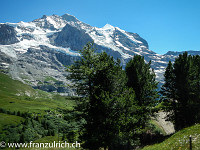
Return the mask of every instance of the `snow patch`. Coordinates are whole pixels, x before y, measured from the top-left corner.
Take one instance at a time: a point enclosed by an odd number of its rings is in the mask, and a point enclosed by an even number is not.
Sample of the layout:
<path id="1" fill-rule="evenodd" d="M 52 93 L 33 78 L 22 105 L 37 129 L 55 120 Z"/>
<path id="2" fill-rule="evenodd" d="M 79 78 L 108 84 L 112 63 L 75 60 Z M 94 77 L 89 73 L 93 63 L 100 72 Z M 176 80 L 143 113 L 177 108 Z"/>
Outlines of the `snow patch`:
<path id="1" fill-rule="evenodd" d="M 115 41 L 117 45 L 115 45 L 123 48 L 126 50 L 130 51 L 130 49 L 122 45 L 119 41 Z"/>
<path id="2" fill-rule="evenodd" d="M 131 35 L 130 35 L 125 31 L 117 27 L 115 28 L 118 30 L 128 37 L 133 43 L 138 44 L 136 43 L 142 44 L 142 42 L 137 40 Z M 143 47 L 145 47 L 144 45 Z"/>
<path id="3" fill-rule="evenodd" d="M 15 50 L 13 49 L 13 45 L 0 45 L 0 51 L 13 58 L 17 58 L 17 56 Z"/>
<path id="4" fill-rule="evenodd" d="M 105 30 L 113 30 L 111 31 L 115 30 L 115 27 L 111 26 L 113 25 L 107 24 L 105 26 L 100 29 Z"/>

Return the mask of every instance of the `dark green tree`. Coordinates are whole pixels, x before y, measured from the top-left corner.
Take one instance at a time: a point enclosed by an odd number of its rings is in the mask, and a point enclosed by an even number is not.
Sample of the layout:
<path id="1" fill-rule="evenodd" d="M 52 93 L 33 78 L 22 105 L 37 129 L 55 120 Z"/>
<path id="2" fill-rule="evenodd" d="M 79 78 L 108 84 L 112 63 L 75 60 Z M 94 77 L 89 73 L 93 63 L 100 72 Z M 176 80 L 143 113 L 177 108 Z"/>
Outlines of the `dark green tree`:
<path id="1" fill-rule="evenodd" d="M 200 56 L 198 55 L 194 56 L 193 57 L 193 68 L 192 72 L 193 72 L 192 76 L 193 84 L 191 86 L 193 90 L 192 91 L 192 97 L 194 101 L 193 107 L 192 109 L 194 114 L 196 114 L 195 117 L 195 123 L 199 123 L 200 121 L 200 108 L 199 110 L 200 106 L 200 91 L 199 93 L 200 89 Z"/>
<path id="2" fill-rule="evenodd" d="M 168 116 L 168 119 L 174 122 L 176 131 L 177 130 L 179 130 L 185 127 L 192 125 L 197 122 L 199 121 L 199 106 L 199 80 L 200 82 L 199 73 L 199 65 L 200 61 L 199 56 L 194 56 L 188 55 L 186 51 L 185 53 L 181 54 L 176 58 L 173 67 L 170 61 L 167 68 L 166 67 L 165 76 L 165 82 L 162 88 L 161 94 L 162 92 L 165 106 L 167 113 L 168 111 L 171 115 Z"/>
<path id="3" fill-rule="evenodd" d="M 192 60 L 190 55 L 189 57 L 187 53 L 184 53 L 180 55 L 179 56 L 175 61 L 174 64 L 174 74 L 175 78 L 174 79 L 174 83 L 175 89 L 174 98 L 177 102 L 177 120 L 178 120 L 176 124 L 175 125 L 177 130 L 181 129 L 185 127 L 190 124 L 192 123 L 189 123 L 193 120 L 191 114 L 189 114 L 190 110 L 190 108 L 189 104 L 191 100 L 191 88 L 190 86 L 192 81 L 190 80 L 191 78 Z"/>
<path id="4" fill-rule="evenodd" d="M 94 47 L 92 43 L 88 43 L 83 49 L 84 50 L 80 50 L 81 55 L 81 59 L 77 61 L 66 70 L 71 73 L 66 77 L 69 79 L 73 82 L 73 87 L 76 88 L 76 91 L 78 95 L 82 97 L 86 97 L 91 96 L 93 91 L 92 84 L 92 80 L 95 70 L 94 70 L 98 60 L 97 56 L 94 51 L 95 51 Z"/>
<path id="5" fill-rule="evenodd" d="M 174 97 L 174 91 L 175 93 L 174 84 L 174 80 L 175 76 L 174 78 L 173 67 L 173 63 L 172 65 L 171 61 L 169 61 L 168 65 L 165 70 L 164 76 L 164 80 L 165 82 L 162 87 L 161 89 L 162 89 L 161 93 L 162 93 L 164 97 L 162 98 L 164 98 L 167 99 L 165 98 L 170 99 L 168 98 L 173 99 Z"/>
<path id="6" fill-rule="evenodd" d="M 72 80 L 79 96 L 82 97 L 77 109 L 82 111 L 82 117 L 85 119 L 86 123 L 83 127 L 82 134 L 83 132 L 82 138 L 84 142 L 84 146 L 89 149 L 95 150 L 101 147 L 112 149 L 117 145 L 128 145 L 132 146 L 130 140 L 126 140 L 125 144 L 120 144 L 123 138 L 125 141 L 125 136 L 134 131 L 132 127 L 134 127 L 133 123 L 137 122 L 137 119 L 133 117 L 127 119 L 130 125 L 126 129 L 122 122 L 124 119 L 125 114 L 124 110 L 126 107 L 126 115 L 129 116 L 135 111 L 134 108 L 135 108 L 133 104 L 134 96 L 129 97 L 124 95 L 124 89 L 126 82 L 126 78 L 125 73 L 120 65 L 120 60 L 115 61 L 112 57 L 108 55 L 104 52 L 100 53 L 94 53 L 95 49 L 91 43 L 88 43 L 81 51 L 81 56 L 80 60 L 76 61 L 73 65 L 69 67 L 68 71 L 70 72 L 68 78 Z M 125 108 L 126 101 L 127 103 Z"/>
<path id="7" fill-rule="evenodd" d="M 109 149 L 118 150 L 127 150 L 136 148 L 140 143 L 139 138 L 139 137 L 141 133 L 141 127 L 138 126 L 140 108 L 137 103 L 135 99 L 135 92 L 130 88 L 124 88 L 119 95 L 111 95 L 107 93 L 102 95 L 103 102 L 105 105 L 107 109 L 106 114 L 107 118 L 106 122 L 108 130 L 109 137 L 106 141 Z M 109 132 L 109 130 L 111 131 L 113 132 Z"/>
<path id="8" fill-rule="evenodd" d="M 156 100 L 158 97 L 157 87 L 158 83 L 155 81 L 155 77 L 156 77 L 154 72 L 152 68 L 151 70 L 151 60 L 149 63 L 145 63 L 144 57 L 139 55 L 135 55 L 126 65 L 125 71 L 128 78 L 127 85 L 128 87 L 132 88 L 135 92 L 136 99 L 137 103 L 140 108 L 139 117 L 138 127 L 141 126 L 144 130 L 146 126 L 148 121 L 152 115 L 153 113 L 153 109 L 152 109 L 155 105 L 156 104 Z M 143 140 L 143 135 L 141 135 L 141 143 Z"/>
<path id="9" fill-rule="evenodd" d="M 173 65 L 170 60 L 168 64 L 168 65 L 165 70 L 164 76 L 164 80 L 165 82 L 161 88 L 160 94 L 161 92 L 162 96 L 162 99 L 165 111 L 168 112 L 167 116 L 167 120 L 169 120 L 173 122 L 175 126 L 175 130 L 177 127 L 178 122 L 177 117 L 177 101 L 175 97 L 175 84 L 174 82 L 175 78 Z"/>

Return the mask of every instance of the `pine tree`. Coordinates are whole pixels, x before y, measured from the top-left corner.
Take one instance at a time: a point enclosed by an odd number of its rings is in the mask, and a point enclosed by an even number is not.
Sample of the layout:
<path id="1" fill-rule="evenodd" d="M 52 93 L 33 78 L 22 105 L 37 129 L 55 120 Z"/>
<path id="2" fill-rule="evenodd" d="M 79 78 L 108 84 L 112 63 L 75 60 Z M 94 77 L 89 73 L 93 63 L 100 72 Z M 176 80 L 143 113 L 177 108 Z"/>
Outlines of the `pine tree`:
<path id="1" fill-rule="evenodd" d="M 195 123 L 199 123 L 200 121 L 200 108 L 199 110 L 200 106 L 200 91 L 199 93 L 200 89 L 200 56 L 198 55 L 194 56 L 193 57 L 193 72 L 192 70 L 193 74 L 192 73 L 193 80 L 193 84 L 191 86 L 193 90 L 192 91 L 192 99 L 194 100 L 193 105 L 193 107 L 191 109 L 194 111 L 191 113 L 196 114 L 195 117 Z"/>
<path id="2" fill-rule="evenodd" d="M 191 75 L 192 63 L 191 56 L 187 56 L 189 55 L 185 52 L 176 59 L 174 65 L 174 73 L 175 77 L 174 80 L 175 92 L 174 97 L 177 101 L 177 109 L 178 113 L 176 127 L 177 125 L 177 130 L 181 129 L 189 125 L 192 125 L 192 119 L 193 121 L 191 114 L 188 112 L 190 112 L 190 108 L 189 104 L 192 99 L 191 98 Z"/>
<path id="3" fill-rule="evenodd" d="M 192 125 L 197 122 L 200 121 L 198 115 L 199 117 L 199 92 L 200 88 L 199 83 L 200 80 L 199 75 L 199 70 L 200 72 L 199 65 L 200 61 L 199 56 L 194 56 L 188 55 L 186 51 L 185 53 L 179 55 L 179 57 L 175 59 L 175 61 L 173 67 L 170 61 L 167 68 L 166 67 L 165 76 L 165 82 L 162 88 L 162 93 L 164 97 L 166 109 L 166 111 L 171 113 L 171 116 L 168 116 L 168 119 L 174 122 L 176 131 L 177 130 L 179 130 L 185 127 Z"/>
<path id="4" fill-rule="evenodd" d="M 177 119 L 177 102 L 175 94 L 175 76 L 173 71 L 174 71 L 173 65 L 170 60 L 168 64 L 168 65 L 165 70 L 164 76 L 164 80 L 165 82 L 161 88 L 162 100 L 165 107 L 164 108 L 165 111 L 168 112 L 167 116 L 167 120 L 169 120 L 173 122 L 175 126 L 175 129 L 177 129 L 178 120 Z"/>
<path id="5" fill-rule="evenodd" d="M 109 126 L 107 127 L 111 126 L 115 128 L 110 128 L 110 130 L 113 133 L 107 132 L 111 135 L 110 136 L 106 141 L 109 149 L 119 150 L 128 149 L 133 149 L 140 145 L 140 139 L 139 139 L 141 132 L 141 127 L 139 126 L 138 125 L 140 109 L 135 98 L 135 92 L 130 88 L 123 88 L 120 95 L 111 95 L 107 93 L 101 98 L 105 101 L 103 101 L 106 106 L 107 110 L 107 119 L 108 117 L 106 124 Z"/>
<path id="6" fill-rule="evenodd" d="M 77 61 L 66 70 L 71 73 L 66 77 L 69 79 L 74 83 L 73 87 L 75 87 L 78 95 L 84 97 L 86 97 L 92 95 L 92 80 L 94 73 L 95 65 L 97 62 L 98 61 L 97 56 L 94 51 L 96 51 L 95 50 L 92 43 L 88 43 L 83 49 L 84 50 L 80 50 L 81 55 L 81 59 Z"/>
<path id="7" fill-rule="evenodd" d="M 82 111 L 82 116 L 86 122 L 82 131 L 82 138 L 85 143 L 82 145 L 86 148 L 94 150 L 102 147 L 111 149 L 117 145 L 123 146 L 123 144 L 120 144 L 123 140 L 128 141 L 126 145 L 131 145 L 129 140 L 125 140 L 125 134 L 128 135 L 133 132 L 133 128 L 135 123 L 137 119 L 133 117 L 128 118 L 124 116 L 130 116 L 132 115 L 135 107 L 136 106 L 132 105 L 134 100 L 134 96 L 126 96 L 122 93 L 127 93 L 124 89 L 126 82 L 126 78 L 125 73 L 120 65 L 120 60 L 115 60 L 104 52 L 102 53 L 94 53 L 94 49 L 92 44 L 88 43 L 81 52 L 81 56 L 80 60 L 76 61 L 73 65 L 69 67 L 68 71 L 70 72 L 68 78 L 72 80 L 77 90 L 77 94 L 82 97 L 77 109 Z M 127 129 L 121 122 L 127 119 Z M 125 114 L 125 109 L 126 111 L 126 115 Z"/>
<path id="8" fill-rule="evenodd" d="M 158 99 L 157 84 L 158 84 L 155 80 L 155 74 L 153 70 L 151 68 L 151 63 L 150 61 L 147 65 L 145 62 L 143 57 L 139 55 L 135 55 L 126 65 L 125 71 L 128 78 L 127 86 L 131 88 L 135 91 L 136 99 L 138 103 L 138 104 L 141 108 L 139 125 L 137 126 L 142 126 L 143 130 L 145 128 L 147 120 L 148 120 L 152 113 L 152 107 L 155 106 L 156 100 L 157 97 Z"/>
<path id="9" fill-rule="evenodd" d="M 175 91 L 174 86 L 174 79 L 173 66 L 170 60 L 168 64 L 168 65 L 165 70 L 164 76 L 164 80 L 165 82 L 163 85 L 161 89 L 163 90 L 161 92 L 165 97 L 162 98 L 167 98 L 167 99 L 171 98 L 171 100 L 174 96 L 174 89 Z"/>

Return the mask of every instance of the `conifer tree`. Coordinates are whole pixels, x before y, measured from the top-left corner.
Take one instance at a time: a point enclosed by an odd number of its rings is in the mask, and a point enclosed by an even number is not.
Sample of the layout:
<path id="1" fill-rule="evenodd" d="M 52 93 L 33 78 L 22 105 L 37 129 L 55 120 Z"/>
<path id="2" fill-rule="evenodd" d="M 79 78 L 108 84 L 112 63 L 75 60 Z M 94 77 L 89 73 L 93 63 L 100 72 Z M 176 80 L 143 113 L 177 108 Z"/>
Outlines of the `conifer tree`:
<path id="1" fill-rule="evenodd" d="M 168 120 L 170 120 L 174 122 L 176 131 L 177 130 L 179 130 L 185 127 L 192 125 L 197 122 L 200 121 L 199 118 L 199 88 L 200 90 L 199 81 L 200 81 L 199 74 L 199 65 L 200 61 L 199 56 L 194 56 L 188 55 L 186 51 L 185 53 L 179 55 L 179 57 L 175 59 L 173 66 L 172 65 L 170 61 L 167 68 L 166 67 L 165 76 L 165 82 L 162 88 L 161 94 L 162 93 L 163 94 L 165 107 L 167 112 L 171 113 L 172 114 L 168 116 Z"/>
<path id="2" fill-rule="evenodd" d="M 191 56 L 187 56 L 189 55 L 185 52 L 176 59 L 174 65 L 174 74 L 175 76 L 174 80 L 175 92 L 174 97 L 177 101 L 178 108 L 177 109 L 178 113 L 176 127 L 177 125 L 177 130 L 181 129 L 192 123 L 189 123 L 193 121 L 191 114 L 189 114 L 190 110 L 189 102 L 192 100 L 190 96 L 191 92 L 191 86 L 190 86 L 192 81 L 190 80 L 191 76 L 192 63 Z"/>
<path id="3" fill-rule="evenodd" d="M 160 94 L 161 92 L 162 96 L 162 100 L 165 107 L 164 108 L 165 111 L 168 112 L 167 115 L 167 119 L 173 122 L 175 126 L 175 130 L 177 127 L 178 122 L 177 117 L 177 102 L 175 94 L 175 76 L 173 71 L 174 71 L 173 65 L 170 60 L 168 64 L 168 65 L 165 70 L 164 76 L 164 80 L 165 82 L 161 88 Z"/>
<path id="4" fill-rule="evenodd" d="M 134 135 L 139 133 L 139 128 L 140 127 L 136 128 L 136 124 L 138 120 L 134 115 L 134 111 L 136 116 L 138 114 L 135 99 L 134 91 L 133 93 L 128 89 L 125 88 L 126 80 L 127 82 L 125 73 L 120 65 L 120 60 L 115 60 L 104 52 L 96 54 L 92 44 L 88 43 L 81 52 L 81 56 L 80 60 L 76 61 L 73 65 L 69 67 L 68 71 L 70 72 L 68 78 L 72 79 L 73 83 L 77 90 L 77 94 L 82 97 L 80 102 L 78 106 L 78 110 L 82 112 L 82 116 L 85 120 L 86 123 L 84 124 L 81 137 L 84 142 L 83 147 L 94 150 L 101 147 L 105 149 L 117 149 L 119 147 L 118 149 L 122 149 L 125 147 L 133 147 L 135 144 L 132 139 L 138 139 Z"/>
<path id="5" fill-rule="evenodd" d="M 195 123 L 199 123 L 200 121 L 200 108 L 199 110 L 200 106 L 200 56 L 198 55 L 194 56 L 193 57 L 193 72 L 192 70 L 193 74 L 192 73 L 193 84 L 191 86 L 193 90 L 192 91 L 192 95 L 191 93 L 192 98 L 194 101 L 193 107 L 192 108 L 193 112 L 192 113 L 196 114 L 195 117 Z"/>
<path id="6" fill-rule="evenodd" d="M 141 123 L 143 127 L 145 127 L 145 123 L 150 115 L 152 107 L 155 106 L 156 100 L 157 97 L 158 99 L 157 84 L 158 84 L 155 80 L 155 74 L 153 70 L 151 68 L 151 63 L 150 61 L 147 65 L 145 62 L 143 57 L 139 55 L 135 55 L 126 65 L 126 74 L 128 78 L 127 86 L 131 88 L 135 91 L 136 99 L 138 103 L 138 105 L 142 107 L 141 113 L 143 120 L 141 120 Z"/>
<path id="7" fill-rule="evenodd" d="M 170 60 L 168 64 L 168 65 L 165 70 L 164 76 L 164 80 L 165 82 L 162 87 L 161 89 L 163 90 L 161 92 L 165 97 L 162 98 L 168 98 L 166 99 L 171 98 L 171 100 L 174 96 L 174 79 L 173 66 Z"/>

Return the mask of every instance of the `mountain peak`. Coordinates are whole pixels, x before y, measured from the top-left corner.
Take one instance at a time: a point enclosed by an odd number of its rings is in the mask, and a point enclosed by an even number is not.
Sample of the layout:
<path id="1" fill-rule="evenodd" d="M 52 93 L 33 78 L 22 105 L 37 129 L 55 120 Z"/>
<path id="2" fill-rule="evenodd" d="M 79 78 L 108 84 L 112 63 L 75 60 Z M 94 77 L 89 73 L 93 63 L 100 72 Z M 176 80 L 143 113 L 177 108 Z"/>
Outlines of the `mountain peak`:
<path id="1" fill-rule="evenodd" d="M 46 19 L 47 17 L 47 15 L 44 15 L 40 18 L 42 19 Z"/>
<path id="2" fill-rule="evenodd" d="M 102 28 L 102 29 L 107 30 L 112 30 L 116 28 L 112 26 L 113 25 L 107 24 L 103 27 Z"/>
<path id="3" fill-rule="evenodd" d="M 76 17 L 69 14 L 65 14 L 61 16 L 63 20 L 75 22 L 79 21 Z"/>
<path id="4" fill-rule="evenodd" d="M 31 22 L 9 23 L 0 23 L 0 63 L 7 63 L 7 56 L 10 57 L 13 61 L 10 65 L 9 71 L 12 76 L 23 81 L 25 73 L 30 80 L 24 81 L 36 86 L 41 79 L 42 83 L 46 76 L 51 76 L 60 82 L 60 79 L 66 83 L 69 83 L 65 79 L 66 72 L 64 68 L 62 70 L 61 66 L 70 65 L 80 56 L 77 50 L 82 49 L 85 44 L 90 41 L 94 41 L 97 51 L 95 52 L 100 52 L 105 51 L 115 59 L 119 58 L 124 69 L 127 62 L 135 55 L 143 55 L 147 63 L 150 59 L 152 61 L 151 65 L 157 76 L 157 80 L 163 82 L 163 78 L 164 68 L 166 67 L 169 60 L 174 61 L 175 58 L 180 52 L 169 52 L 165 55 L 159 55 L 150 50 L 149 50 L 147 41 L 135 33 L 128 32 L 117 27 L 107 24 L 101 28 L 91 26 L 77 19 L 76 17 L 69 14 L 65 14 L 61 16 L 55 15 L 43 15 L 42 18 L 36 19 Z M 199 51 L 191 51 L 190 54 L 199 54 Z M 24 72 L 23 77 L 20 71 Z M 3 57 L 5 53 L 6 57 Z"/>

